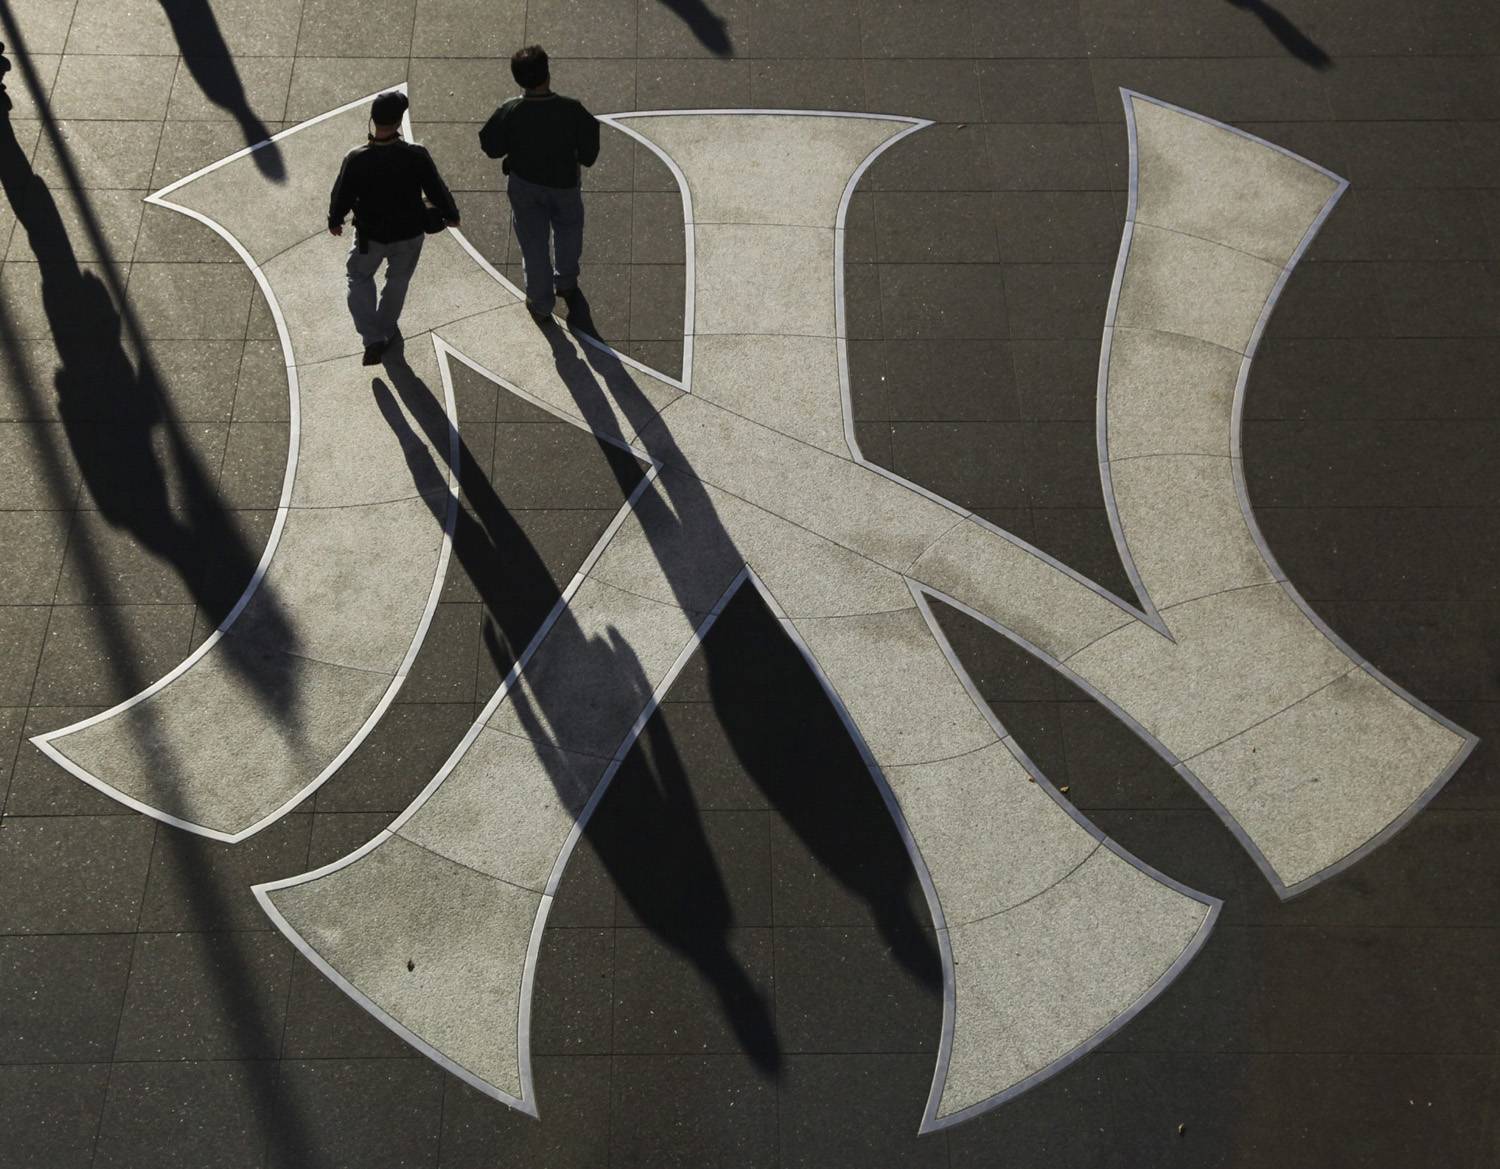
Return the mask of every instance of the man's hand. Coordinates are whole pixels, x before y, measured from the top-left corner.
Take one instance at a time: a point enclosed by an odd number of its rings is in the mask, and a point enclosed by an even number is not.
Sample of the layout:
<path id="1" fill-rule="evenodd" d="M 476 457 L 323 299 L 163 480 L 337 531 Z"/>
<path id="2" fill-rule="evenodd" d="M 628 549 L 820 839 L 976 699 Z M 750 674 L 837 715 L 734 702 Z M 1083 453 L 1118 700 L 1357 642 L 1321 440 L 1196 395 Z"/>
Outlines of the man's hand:
<path id="1" fill-rule="evenodd" d="M 343 224 L 338 224 L 329 226 L 329 233 L 334 236 L 341 236 L 343 233 Z"/>

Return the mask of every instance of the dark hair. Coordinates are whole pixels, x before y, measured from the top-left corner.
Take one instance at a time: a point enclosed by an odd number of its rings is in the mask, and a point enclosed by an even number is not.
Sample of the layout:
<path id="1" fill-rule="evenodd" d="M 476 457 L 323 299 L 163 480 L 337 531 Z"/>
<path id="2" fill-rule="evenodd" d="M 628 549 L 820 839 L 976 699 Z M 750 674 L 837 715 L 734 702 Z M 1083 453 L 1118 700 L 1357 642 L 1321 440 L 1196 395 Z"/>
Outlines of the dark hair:
<path id="1" fill-rule="evenodd" d="M 540 45 L 530 45 L 519 50 L 511 57 L 511 71 L 516 82 L 524 88 L 530 88 L 546 83 L 550 78 L 548 54 Z"/>

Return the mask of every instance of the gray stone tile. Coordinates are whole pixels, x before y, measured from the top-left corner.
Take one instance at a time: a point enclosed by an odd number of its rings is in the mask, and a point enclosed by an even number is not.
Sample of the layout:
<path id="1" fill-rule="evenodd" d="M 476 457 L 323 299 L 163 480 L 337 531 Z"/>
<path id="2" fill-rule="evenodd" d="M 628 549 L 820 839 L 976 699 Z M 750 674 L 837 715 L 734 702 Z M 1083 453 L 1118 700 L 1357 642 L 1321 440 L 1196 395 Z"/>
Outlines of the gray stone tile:
<path id="1" fill-rule="evenodd" d="M 95 120 L 91 118 L 83 120 L 58 120 L 56 130 L 66 152 L 67 164 L 63 162 L 50 134 L 41 136 L 32 165 L 34 173 L 50 187 L 70 186 L 75 181 L 85 189 L 142 189 L 151 184 L 153 164 L 162 129 L 161 121 L 130 122 Z"/>
<path id="2" fill-rule="evenodd" d="M 6 900 L 0 907 L 0 930 L 10 933 L 121 932 L 135 929 L 156 825 L 142 817 L 8 817 L 0 826 L 0 872 L 7 890 Z"/>
<path id="3" fill-rule="evenodd" d="M 46 264 L 8 262 L 0 270 L 0 296 L 9 307 L 14 335 L 21 339 L 40 339 L 55 335 L 70 339 L 91 335 L 108 343 L 117 327 L 117 305 L 113 289 L 124 284 L 128 276 L 128 266 L 120 265 L 112 269 L 98 262 L 66 263 L 50 262 Z M 57 310 L 56 296 L 58 288 L 83 297 L 85 302 L 66 315 Z M 84 362 L 86 355 L 79 352 L 81 345 L 66 346 L 70 361 Z M 47 296 L 52 296 L 53 320 L 47 313 Z"/>
<path id="4" fill-rule="evenodd" d="M 619 1055 L 614 1058 L 611 1082 L 611 1162 L 627 1165 L 683 1165 L 732 1164 L 743 1169 L 776 1166 L 779 1162 L 775 1129 L 777 1110 L 775 1083 L 756 1069 L 746 1056 L 739 1054 L 701 1055 Z"/>
<path id="5" fill-rule="evenodd" d="M 11 7 L 12 18 L 25 33 L 28 50 L 33 53 L 55 54 L 63 51 L 74 14 L 74 4 L 56 4 L 46 0 L 18 0 Z"/>
<path id="6" fill-rule="evenodd" d="M 123 700 L 170 670 L 185 656 L 194 613 L 191 605 L 95 606 L 61 606 L 53 611 L 37 676 L 34 701 L 42 705 L 104 704 Z"/>
<path id="7" fill-rule="evenodd" d="M 446 1078 L 442 1112 L 443 1121 L 439 1169 L 480 1169 L 514 1159 L 517 1163 L 554 1166 L 558 1169 L 592 1169 L 609 1161 L 610 1061 L 608 1056 L 537 1057 L 532 1066 L 538 1101 L 545 1101 L 547 1121 L 539 1124 L 471 1088 L 454 1077 Z"/>
<path id="8" fill-rule="evenodd" d="M 417 58 L 411 62 L 410 74 L 413 121 L 483 123 L 500 104 L 514 94 L 515 87 L 507 66 L 501 61 L 473 59 Z M 479 153 L 476 125 L 476 138 L 470 141 L 470 152 Z"/>
<path id="9" fill-rule="evenodd" d="M 245 341 L 235 378 L 232 418 L 237 422 L 288 422 L 290 407 L 285 359 L 278 341 Z"/>
<path id="10" fill-rule="evenodd" d="M 859 0 L 823 0 L 819 3 L 811 4 L 796 0 L 761 0 L 750 11 L 754 49 L 757 58 L 801 58 L 817 61 L 818 70 L 836 66 L 841 58 L 859 58 L 862 54 L 860 39 Z M 839 105 L 828 108 L 851 109 L 856 107 Z M 823 108 L 818 105 L 801 108 Z"/>
<path id="11" fill-rule="evenodd" d="M 75 498 L 80 476 L 76 466 L 62 454 L 68 442 L 63 427 L 52 423 L 8 422 L 0 425 L 0 454 L 13 473 L 0 492 L 0 508 L 6 510 L 63 509 L 71 506 Z"/>
<path id="12" fill-rule="evenodd" d="M 277 1169 L 300 1169 L 304 1165 L 329 1163 L 353 1165 L 416 1164 L 430 1160 L 440 1129 L 440 1105 L 447 1076 L 429 1060 L 417 1058 L 405 1060 L 324 1060 L 283 1062 L 277 1110 L 319 1119 L 299 1134 L 282 1129 L 272 1136 L 269 1164 Z"/>
<path id="13" fill-rule="evenodd" d="M 98 511 L 77 512 L 67 553 L 56 581 L 56 599 L 59 604 L 125 604 L 130 605 L 191 604 L 202 577 L 203 553 L 187 516 L 177 513 L 142 511 L 133 515 L 118 513 L 107 519 Z M 150 532 L 149 546 L 142 537 Z"/>
<path id="14" fill-rule="evenodd" d="M 676 265 L 684 262 L 685 249 L 683 200 L 676 190 L 669 192 L 637 192 L 630 196 L 632 209 L 631 262 L 638 264 L 663 264 Z"/>
<path id="15" fill-rule="evenodd" d="M 53 92 L 61 61 L 59 55 L 38 53 L 30 56 L 31 74 L 44 101 Z M 32 94 L 31 86 L 18 78 L 7 91 L 11 96 L 13 104 L 11 115 L 14 119 L 37 119 L 41 113 Z M 50 109 L 53 115 L 58 117 L 56 109 Z"/>
<path id="16" fill-rule="evenodd" d="M 160 119 L 165 116 L 178 61 L 174 56 L 117 56 L 111 58 L 109 71 L 99 70 L 96 58 L 72 53 L 62 59 L 50 97 L 51 112 L 58 118 L 136 121 Z"/>
<path id="17" fill-rule="evenodd" d="M 191 174 L 241 149 L 245 144 L 242 133 L 236 124 L 217 121 L 151 123 L 160 129 L 160 140 L 152 167 L 150 184 L 152 188 L 159 188 Z M 273 131 L 280 127 L 270 126 Z"/>
<path id="18" fill-rule="evenodd" d="M 636 95 L 637 61 L 616 58 L 568 58 L 554 57 L 550 63 L 553 90 L 580 100 L 592 112 L 599 114 L 648 108 L 638 102 Z"/>
<path id="19" fill-rule="evenodd" d="M 242 264 L 242 260 L 226 240 L 205 225 L 170 209 L 147 204 L 140 218 L 138 235 L 132 237 L 134 245 L 133 259 L 153 262 Z M 116 252 L 129 257 L 131 252 Z"/>
<path id="20" fill-rule="evenodd" d="M 109 262 L 128 261 L 134 250 L 142 217 L 141 199 L 145 192 L 126 190 L 93 190 L 85 196 L 71 192 L 50 192 L 64 234 L 33 236 L 25 230 L 18 230 L 11 237 L 7 258 L 12 261 L 69 263 L 75 260 Z M 41 192 L 34 192 L 32 198 L 42 198 Z"/>
<path id="21" fill-rule="evenodd" d="M 233 509 L 274 509 L 279 506 L 285 473 L 289 438 L 289 424 L 284 422 L 253 422 L 236 420 L 228 428 L 223 464 L 219 481 L 220 496 L 224 506 Z"/>
<path id="22" fill-rule="evenodd" d="M 455 191 L 496 189 L 501 178 L 498 163 L 487 158 L 477 148 L 477 136 L 481 122 L 436 122 L 414 121 L 414 139 L 429 149 L 445 182 Z M 462 215 L 469 200 L 457 195 Z M 416 110 L 417 116 L 421 118 L 423 111 Z"/>
<path id="23" fill-rule="evenodd" d="M 1088 61 L 1083 59 L 1011 60 L 984 61 L 978 68 L 985 121 L 999 123 L 1094 122 L 1097 117 L 1093 84 Z"/>
<path id="24" fill-rule="evenodd" d="M 538 958 L 534 993 L 531 1037 L 532 1051 L 539 1055 L 609 1054 L 612 1049 L 612 1030 L 615 933 L 612 929 L 549 928 L 544 932 Z"/>
<path id="25" fill-rule="evenodd" d="M 181 1169 L 209 1163 L 235 1169 L 258 1169 L 263 1163 L 267 1134 L 273 1125 L 290 1121 L 291 1117 L 274 1118 L 272 1097 L 276 1070 L 269 1062 L 206 1061 L 120 1063 L 112 1071 L 93 1164 L 119 1169 L 145 1164 Z"/>
<path id="26" fill-rule="evenodd" d="M 878 257 L 883 263 L 993 263 L 1000 259 L 989 195 L 978 192 L 881 192 L 871 193 L 878 224 Z"/>
<path id="27" fill-rule="evenodd" d="M 32 706 L 28 711 L 17 750 L 5 811 L 10 816 L 133 815 L 133 811 L 64 771 L 28 741 L 31 736 L 72 724 L 102 711 L 99 706 L 61 707 Z"/>
<path id="28" fill-rule="evenodd" d="M 55 594 L 72 520 L 71 513 L 58 511 L 2 511 L 0 515 L 0 545 L 6 549 L 6 556 L 0 564 L 0 594 L 8 605 L 50 605 Z"/>
<path id="29" fill-rule="evenodd" d="M 404 57 L 412 52 L 412 33 L 417 0 L 375 0 L 369 3 L 346 0 L 309 0 L 304 4 L 296 51 L 297 56 Z"/>
<path id="30" fill-rule="evenodd" d="M 928 62 L 911 60 L 867 60 L 864 67 L 867 103 L 872 111 L 927 118 L 937 122 L 973 123 L 981 120 L 982 110 L 978 80 L 971 71 L 934 69 Z"/>
<path id="31" fill-rule="evenodd" d="M 166 117 L 174 121 L 229 120 L 239 124 L 248 146 L 270 136 L 266 122 L 279 122 L 285 115 L 293 63 L 291 57 L 244 57 L 234 61 L 221 57 L 184 57 L 172 86 Z"/>
<path id="32" fill-rule="evenodd" d="M 166 338 L 243 338 L 253 292 L 253 280 L 247 268 L 232 265 L 170 264 L 143 263 L 132 266 L 129 285 L 131 298 L 147 336 Z"/>
<path id="33" fill-rule="evenodd" d="M 639 109 L 735 108 L 750 106 L 750 70 L 748 61 L 740 60 L 659 58 L 639 61 L 635 101 Z"/>
<path id="34" fill-rule="evenodd" d="M 304 55 L 295 58 L 286 96 L 285 119 L 295 121 L 310 118 L 337 108 L 361 96 L 374 94 L 393 87 L 408 79 L 408 60 L 403 57 L 321 57 Z"/>
<path id="35" fill-rule="evenodd" d="M 9 1006 L 0 1024 L 0 1043 L 6 1062 L 30 1063 L 107 1061 L 112 1057 L 119 1011 L 129 969 L 133 939 L 120 935 L 57 935 L 34 937 L 15 936 L 0 938 L 0 991 Z"/>
<path id="36" fill-rule="evenodd" d="M 269 930 L 274 928 L 249 890 L 253 883 L 300 870 L 306 864 L 312 817 L 305 813 L 289 815 L 239 844 L 229 845 L 178 832 L 164 834 L 154 851 L 141 913 L 141 929 L 154 931 L 231 930 Z"/>
<path id="37" fill-rule="evenodd" d="M 211 20 L 180 18 L 175 28 L 167 13 L 153 10 L 127 12 L 105 0 L 81 0 L 76 9 L 66 49 L 73 54 L 108 54 L 133 53 L 174 55 L 179 52 L 242 57 L 289 56 L 295 48 L 300 6 L 295 0 L 268 0 L 264 5 L 246 0 L 223 0 L 215 5 Z"/>
<path id="38" fill-rule="evenodd" d="M 0 707 L 0 785 L 4 785 L 7 792 L 13 776 L 15 762 L 21 739 L 28 708 L 17 707 Z"/>
<path id="39" fill-rule="evenodd" d="M 24 706 L 34 699 L 33 683 L 37 666 L 40 660 L 50 612 L 45 606 L 0 606 L 0 647 L 9 666 L 0 680 L 0 702 L 9 707 Z"/>
<path id="40" fill-rule="evenodd" d="M 251 1059 L 272 1057 L 279 1053 L 294 949 L 278 932 L 261 930 L 249 932 L 186 933 L 147 933 L 139 936 L 121 1016 L 116 1056 L 123 1060 L 182 1059 Z"/>
<path id="41" fill-rule="evenodd" d="M 524 0 L 501 0 L 497 3 L 476 6 L 466 0 L 417 0 L 411 48 L 412 57 L 442 56 L 500 58 L 496 66 L 504 72 L 503 60 L 525 41 L 524 30 L 526 7 Z"/>
<path id="42" fill-rule="evenodd" d="M 586 4 L 576 0 L 534 0 L 525 5 L 525 33 L 520 43 L 550 45 L 549 53 L 578 58 L 634 57 L 636 53 L 637 0 L 606 0 L 601 4 Z"/>
<path id="43" fill-rule="evenodd" d="M 0 1065 L 0 1123 L 7 1135 L 7 1155 L 18 1169 L 84 1169 L 92 1164 L 94 1141 L 110 1071 L 108 1064 Z"/>

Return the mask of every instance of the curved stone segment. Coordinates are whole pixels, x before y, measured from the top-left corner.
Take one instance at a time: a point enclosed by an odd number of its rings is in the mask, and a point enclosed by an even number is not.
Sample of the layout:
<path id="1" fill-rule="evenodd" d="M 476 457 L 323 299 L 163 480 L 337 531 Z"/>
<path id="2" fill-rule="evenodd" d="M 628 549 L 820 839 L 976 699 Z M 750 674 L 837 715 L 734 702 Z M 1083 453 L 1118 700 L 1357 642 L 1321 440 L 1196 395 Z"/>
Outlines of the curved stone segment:
<path id="1" fill-rule="evenodd" d="M 256 577 L 221 627 L 200 650 L 155 686 L 99 716 L 41 737 L 38 745 L 75 775 L 147 814 L 218 840 L 238 841 L 270 823 L 327 778 L 368 732 L 394 696 L 425 633 L 445 568 L 455 501 L 451 484 L 453 404 L 425 328 L 470 312 L 479 289 L 495 303 L 510 294 L 486 272 L 474 281 L 457 243 L 442 236 L 419 272 L 406 316 L 405 362 L 432 393 L 408 401 L 394 391 L 388 373 L 359 365 L 359 346 L 342 296 L 343 262 L 350 240 L 329 238 L 319 213 L 341 153 L 363 138 L 367 102 L 362 102 L 280 136 L 288 181 L 272 184 L 243 153 L 162 191 L 153 200 L 204 221 L 235 245 L 260 280 L 286 355 L 293 424 L 287 472 L 274 529 Z"/>
<path id="2" fill-rule="evenodd" d="M 531 400 L 652 458 L 659 470 L 597 547 L 550 624 L 425 793 L 377 841 L 334 867 L 257 890 L 274 917 L 329 973 L 398 1031 L 491 1094 L 534 1112 L 528 1073 L 528 1001 L 537 940 L 568 852 L 615 768 L 717 607 L 703 609 L 744 562 L 798 644 L 839 702 L 894 810 L 940 930 L 949 1006 L 925 1129 L 957 1122 L 1032 1085 L 1104 1037 L 1163 989 L 1208 934 L 1218 905 L 1133 861 L 1063 804 L 987 711 L 928 617 L 922 591 L 935 590 L 1077 677 L 1161 747 L 1228 817 L 1280 889 L 1331 872 L 1410 815 L 1413 777 L 1429 791 L 1444 750 L 1451 770 L 1468 740 L 1364 670 L 1303 611 L 1269 563 L 1254 567 L 1213 460 L 1233 461 L 1234 377 L 1287 270 L 1264 255 L 1304 208 L 1312 182 L 1215 232 L 1152 196 L 1131 204 L 1163 210 L 1126 234 L 1143 242 L 1139 267 L 1126 255 L 1106 337 L 1135 338 L 1107 361 L 1101 414 L 1142 472 L 1120 474 L 1121 525 L 1136 532 L 1147 583 L 1177 603 L 1140 612 L 956 506 L 895 479 L 830 441 L 827 409 L 798 404 L 818 387 L 757 384 L 747 369 L 791 370 L 789 337 L 823 344 L 825 315 L 797 284 L 745 337 L 706 333 L 702 365 L 690 361 L 698 325 L 749 324 L 741 291 L 771 298 L 793 267 L 827 297 L 837 292 L 842 212 L 803 214 L 836 187 L 823 176 L 787 175 L 812 185 L 777 204 L 802 210 L 738 223 L 733 175 L 703 143 L 735 156 L 778 118 L 792 140 L 812 116 L 757 114 L 739 143 L 735 112 L 609 118 L 669 156 L 668 138 L 705 154 L 685 179 L 694 204 L 722 209 L 706 233 L 688 215 L 690 290 L 684 373 L 691 395 L 608 352 L 535 330 L 503 302 L 440 326 L 442 338 Z M 481 988 L 413 1003 L 393 976 L 420 929 L 456 979 L 472 978 L 456 917 L 420 922 L 385 908 L 418 870 L 463 903 L 472 880 L 494 886 L 494 906 L 473 910 L 499 956 Z M 831 274 L 771 244 L 832 233 Z M 1149 527 L 1162 499 L 1188 489 L 1202 495 L 1186 520 Z M 858 172 L 853 150 L 828 152 L 847 185 Z M 1405 754 L 1367 749 L 1389 732 L 1407 736 Z M 1355 779 L 1304 784 L 1307 770 L 1349 770 Z M 1259 154 L 1234 147 L 1215 154 L 1214 167 Z M 496 1025 L 458 1037 L 469 1013 Z M 1256 177 L 1259 191 L 1286 170 L 1275 164 Z M 865 134 L 872 119 L 829 119 Z M 1166 447 L 1153 440 L 1152 419 L 1163 419 Z"/>

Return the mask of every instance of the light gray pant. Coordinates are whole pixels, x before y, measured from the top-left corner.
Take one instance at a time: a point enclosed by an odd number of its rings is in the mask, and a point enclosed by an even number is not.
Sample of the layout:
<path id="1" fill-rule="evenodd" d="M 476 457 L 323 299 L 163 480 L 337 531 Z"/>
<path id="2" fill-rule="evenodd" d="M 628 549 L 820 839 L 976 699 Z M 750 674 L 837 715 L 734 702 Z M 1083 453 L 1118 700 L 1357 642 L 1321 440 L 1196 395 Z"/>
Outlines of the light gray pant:
<path id="1" fill-rule="evenodd" d="M 510 174 L 507 191 L 512 210 L 512 223 L 522 255 L 526 295 L 534 311 L 550 313 L 555 303 L 555 291 L 575 288 L 578 282 L 583 236 L 584 212 L 580 188 L 561 189 L 542 186 Z"/>
<path id="2" fill-rule="evenodd" d="M 367 241 L 365 251 L 361 251 L 358 242 L 350 249 L 346 266 L 348 282 L 348 307 L 359 335 L 366 346 L 389 341 L 394 334 L 412 276 L 418 263 L 425 236 L 418 235 L 407 239 L 386 243 Z M 384 284 L 377 299 L 375 276 L 383 262 L 387 264 Z"/>

